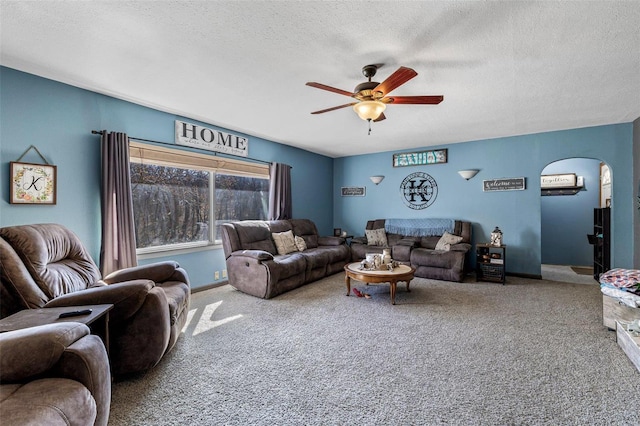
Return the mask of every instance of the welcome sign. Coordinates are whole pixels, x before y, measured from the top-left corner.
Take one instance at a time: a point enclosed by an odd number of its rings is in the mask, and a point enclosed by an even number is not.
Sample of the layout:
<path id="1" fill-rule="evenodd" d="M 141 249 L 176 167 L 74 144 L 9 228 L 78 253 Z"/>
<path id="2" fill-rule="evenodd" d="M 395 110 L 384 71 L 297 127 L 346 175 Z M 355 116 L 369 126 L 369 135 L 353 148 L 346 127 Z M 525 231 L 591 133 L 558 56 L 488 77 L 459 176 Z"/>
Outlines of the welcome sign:
<path id="1" fill-rule="evenodd" d="M 244 137 L 197 125 L 176 120 L 175 123 L 175 143 L 179 145 L 188 146 L 237 156 L 248 157 L 248 139 Z"/>

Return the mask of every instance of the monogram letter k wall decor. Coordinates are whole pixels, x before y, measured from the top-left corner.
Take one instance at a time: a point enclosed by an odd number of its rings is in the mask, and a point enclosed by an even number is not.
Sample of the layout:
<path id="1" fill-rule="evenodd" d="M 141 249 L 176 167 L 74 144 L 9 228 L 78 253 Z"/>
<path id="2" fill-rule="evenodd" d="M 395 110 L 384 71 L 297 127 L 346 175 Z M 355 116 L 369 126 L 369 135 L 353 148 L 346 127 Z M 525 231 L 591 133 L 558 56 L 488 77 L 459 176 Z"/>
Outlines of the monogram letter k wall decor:
<path id="1" fill-rule="evenodd" d="M 428 174 L 423 172 L 416 172 L 407 176 L 402 182 L 400 186 L 400 192 L 404 202 L 409 208 L 420 210 L 424 209 L 433 204 L 437 196 L 438 190 L 436 180 Z"/>

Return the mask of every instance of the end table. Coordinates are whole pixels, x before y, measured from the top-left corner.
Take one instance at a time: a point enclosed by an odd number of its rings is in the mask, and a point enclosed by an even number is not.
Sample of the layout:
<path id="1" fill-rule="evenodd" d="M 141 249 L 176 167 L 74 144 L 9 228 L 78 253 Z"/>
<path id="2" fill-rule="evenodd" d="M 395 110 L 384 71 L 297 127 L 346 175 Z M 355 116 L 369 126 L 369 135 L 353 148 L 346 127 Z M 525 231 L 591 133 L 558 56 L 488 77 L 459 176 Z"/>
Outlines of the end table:
<path id="1" fill-rule="evenodd" d="M 108 355 L 109 353 L 109 311 L 113 308 L 114 304 L 101 304 L 99 305 L 87 305 L 33 309 L 26 309 L 0 320 L 0 332 L 4 332 L 28 328 L 36 326 L 66 322 L 77 322 L 85 324 L 91 329 L 91 333 L 99 336 L 103 341 Z M 91 308 L 92 313 L 84 315 L 63 318 L 59 318 L 59 315 L 66 312 L 83 310 Z"/>
<path id="2" fill-rule="evenodd" d="M 506 282 L 506 245 L 502 245 L 498 246 L 486 243 L 478 243 L 476 246 L 476 281 L 488 281 L 501 283 L 504 285 Z"/>

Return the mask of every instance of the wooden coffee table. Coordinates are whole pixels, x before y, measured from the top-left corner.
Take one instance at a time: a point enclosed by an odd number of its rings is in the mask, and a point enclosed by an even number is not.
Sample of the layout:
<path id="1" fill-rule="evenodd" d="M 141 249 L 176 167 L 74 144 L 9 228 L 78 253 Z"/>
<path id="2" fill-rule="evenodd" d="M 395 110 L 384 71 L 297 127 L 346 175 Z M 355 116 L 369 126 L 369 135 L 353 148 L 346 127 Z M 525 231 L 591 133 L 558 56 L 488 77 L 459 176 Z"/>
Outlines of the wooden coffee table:
<path id="1" fill-rule="evenodd" d="M 415 268 L 405 265 L 399 265 L 391 271 L 387 270 L 361 270 L 359 262 L 349 264 L 344 267 L 345 273 L 345 279 L 347 290 L 347 296 L 350 295 L 351 289 L 350 280 L 353 279 L 368 284 L 389 282 L 390 286 L 391 303 L 395 306 L 395 298 L 397 283 L 402 281 L 406 282 L 407 291 L 410 292 L 409 283 L 414 277 Z"/>

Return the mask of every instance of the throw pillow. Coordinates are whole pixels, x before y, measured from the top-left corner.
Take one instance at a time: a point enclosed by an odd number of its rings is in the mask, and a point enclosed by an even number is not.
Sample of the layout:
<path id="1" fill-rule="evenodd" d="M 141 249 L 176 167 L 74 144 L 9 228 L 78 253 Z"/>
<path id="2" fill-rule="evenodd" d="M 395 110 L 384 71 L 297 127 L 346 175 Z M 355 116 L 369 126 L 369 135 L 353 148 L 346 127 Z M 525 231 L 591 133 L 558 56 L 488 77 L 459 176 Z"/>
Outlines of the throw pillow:
<path id="1" fill-rule="evenodd" d="M 298 251 L 295 241 L 294 236 L 291 230 L 279 233 L 271 233 L 276 246 L 277 251 L 279 255 L 283 255 L 294 252 Z"/>
<path id="2" fill-rule="evenodd" d="M 462 241 L 463 237 L 451 234 L 445 231 L 445 232 L 439 240 L 436 245 L 435 250 L 446 251 L 450 251 L 451 245 L 456 244 Z"/>
<path id="3" fill-rule="evenodd" d="M 367 239 L 367 244 L 374 246 L 387 246 L 387 239 L 385 231 L 383 228 L 372 230 L 365 230 L 365 234 Z"/>
<path id="4" fill-rule="evenodd" d="M 302 237 L 296 236 L 294 238 L 295 244 L 297 248 L 299 251 L 303 251 L 307 249 L 307 246 L 305 241 Z"/>

